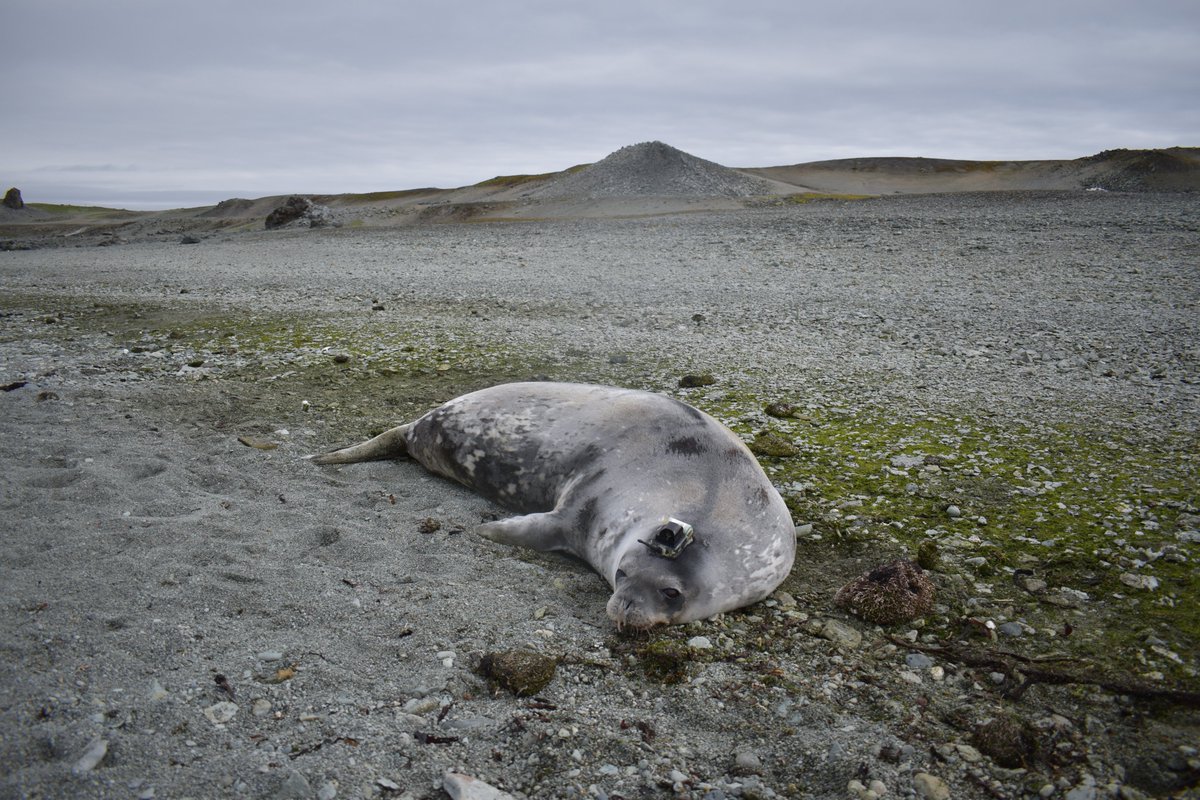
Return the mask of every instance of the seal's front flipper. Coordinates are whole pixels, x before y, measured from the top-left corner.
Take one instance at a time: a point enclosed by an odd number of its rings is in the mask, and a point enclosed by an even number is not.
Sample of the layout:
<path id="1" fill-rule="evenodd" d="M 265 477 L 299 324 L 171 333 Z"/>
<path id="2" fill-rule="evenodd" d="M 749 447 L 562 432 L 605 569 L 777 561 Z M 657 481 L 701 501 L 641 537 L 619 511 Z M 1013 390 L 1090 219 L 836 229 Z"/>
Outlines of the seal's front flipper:
<path id="1" fill-rule="evenodd" d="M 479 534 L 492 541 L 544 551 L 570 551 L 566 543 L 570 541 L 569 531 L 562 518 L 556 511 L 536 513 L 484 523 L 478 528 Z"/>
<path id="2" fill-rule="evenodd" d="M 311 461 L 315 464 L 345 464 L 365 461 L 393 459 L 405 456 L 408 452 L 406 435 L 411 424 L 405 424 L 391 429 L 363 443 L 312 457 Z"/>

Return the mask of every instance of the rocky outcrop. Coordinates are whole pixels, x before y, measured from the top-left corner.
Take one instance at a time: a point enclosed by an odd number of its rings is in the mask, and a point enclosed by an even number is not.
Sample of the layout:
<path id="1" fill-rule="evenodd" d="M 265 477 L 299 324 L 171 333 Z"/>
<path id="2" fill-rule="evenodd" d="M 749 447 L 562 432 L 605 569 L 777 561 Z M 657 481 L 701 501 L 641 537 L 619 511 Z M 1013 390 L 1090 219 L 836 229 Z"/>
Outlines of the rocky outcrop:
<path id="1" fill-rule="evenodd" d="M 24 208 L 25 204 L 23 200 L 19 189 L 14 187 L 8 189 L 3 199 L 2 204 L 4 207 L 15 210 L 20 210 Z"/>
<path id="2" fill-rule="evenodd" d="M 305 226 L 312 228 L 331 226 L 337 225 L 331 210 L 327 206 L 316 204 L 309 198 L 293 195 L 286 200 L 283 205 L 277 207 L 266 216 L 265 225 L 267 230 L 282 228 L 290 225 Z"/>

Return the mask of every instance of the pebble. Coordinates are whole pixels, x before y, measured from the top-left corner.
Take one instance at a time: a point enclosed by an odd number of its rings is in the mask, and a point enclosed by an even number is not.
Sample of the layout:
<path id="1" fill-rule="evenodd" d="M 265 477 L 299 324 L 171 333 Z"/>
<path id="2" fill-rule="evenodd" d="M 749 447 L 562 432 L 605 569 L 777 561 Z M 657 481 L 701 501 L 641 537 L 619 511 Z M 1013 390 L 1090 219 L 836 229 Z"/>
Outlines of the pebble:
<path id="1" fill-rule="evenodd" d="M 108 741 L 99 737 L 91 741 L 87 749 L 73 765 L 72 770 L 73 774 L 80 775 L 89 772 L 98 766 L 107 754 L 108 746 Z"/>
<path id="2" fill-rule="evenodd" d="M 819 636 L 832 642 L 837 646 L 849 649 L 856 649 L 862 642 L 862 633 L 851 626 L 838 620 L 815 620 L 814 632 Z"/>
<path id="3" fill-rule="evenodd" d="M 226 701 L 222 701 L 203 709 L 203 713 L 206 718 L 215 725 L 221 724 L 229 721 L 234 717 L 238 710 L 238 706 L 232 702 Z"/>
<path id="4" fill-rule="evenodd" d="M 337 795 L 337 786 L 332 782 L 327 782 L 321 786 L 316 795 L 317 800 L 334 800 Z"/>
<path id="5" fill-rule="evenodd" d="M 962 512 L 960 508 L 956 505 L 949 505 L 945 510 L 947 515 L 952 518 L 958 518 L 962 516 Z"/>
<path id="6" fill-rule="evenodd" d="M 307 780 L 302 773 L 294 769 L 288 769 L 279 788 L 273 796 L 274 800 L 306 800 L 312 796 L 312 790 Z"/>
<path id="7" fill-rule="evenodd" d="M 148 698 L 151 702 L 158 702 L 167 698 L 169 694 L 157 679 L 153 679 L 151 685 Z"/>
<path id="8" fill-rule="evenodd" d="M 258 659 L 265 662 L 273 662 L 282 660 L 284 656 L 283 651 L 272 650 L 268 650 L 259 653 L 257 656 Z"/>
<path id="9" fill-rule="evenodd" d="M 747 749 L 740 749 L 735 754 L 735 761 L 734 772 L 740 775 L 751 775 L 760 774 L 762 770 L 762 763 L 760 758 L 754 751 Z"/>
<path id="10" fill-rule="evenodd" d="M 713 645 L 710 639 L 704 636 L 697 636 L 688 640 L 687 644 L 690 648 L 697 649 L 712 649 Z"/>
<path id="11" fill-rule="evenodd" d="M 913 669 L 927 669 L 933 666 L 933 661 L 929 656 L 923 653 L 915 652 L 906 655 L 905 660 L 906 665 Z"/>
<path id="12" fill-rule="evenodd" d="M 1158 588 L 1159 584 L 1158 579 L 1152 576 L 1132 574 L 1133 573 L 1123 573 L 1118 577 L 1122 583 L 1132 588 L 1152 591 Z"/>
<path id="13" fill-rule="evenodd" d="M 917 772 L 913 778 L 913 787 L 919 796 L 928 800 L 948 800 L 951 796 L 950 788 L 942 778 L 923 772 Z"/>
<path id="14" fill-rule="evenodd" d="M 1007 622 L 997 626 L 997 632 L 1003 635 L 1011 637 L 1019 637 L 1024 635 L 1024 628 L 1020 623 L 1014 622 Z"/>
<path id="15" fill-rule="evenodd" d="M 513 800 L 512 795 L 476 778 L 465 774 L 447 771 L 443 777 L 443 788 L 453 800 Z"/>

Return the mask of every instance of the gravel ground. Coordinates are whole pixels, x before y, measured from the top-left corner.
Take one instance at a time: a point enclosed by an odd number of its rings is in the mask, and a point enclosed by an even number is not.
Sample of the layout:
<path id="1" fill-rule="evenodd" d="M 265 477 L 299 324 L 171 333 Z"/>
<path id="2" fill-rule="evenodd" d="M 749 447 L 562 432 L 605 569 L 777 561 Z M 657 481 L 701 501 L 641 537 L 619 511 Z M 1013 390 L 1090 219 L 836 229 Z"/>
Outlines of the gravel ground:
<path id="1" fill-rule="evenodd" d="M 15 797 L 441 797 L 445 771 L 465 772 L 519 797 L 1198 797 L 1200 721 L 1185 697 L 1135 699 L 1110 687 L 1037 685 L 1014 697 L 1014 672 L 933 649 L 965 640 L 974 653 L 1065 656 L 1080 672 L 1122 674 L 1149 687 L 1197 689 L 1197 400 L 1200 393 L 1200 199 L 1190 195 L 1053 194 L 902 197 L 644 218 L 229 234 L 188 246 L 152 243 L 0 253 L 0 369 L 7 552 L 0 675 L 0 794 Z M 722 619 L 647 634 L 618 634 L 604 616 L 605 586 L 581 565 L 489 544 L 471 530 L 495 508 L 405 462 L 316 469 L 300 456 L 356 440 L 470 388 L 530 376 L 615 383 L 670 392 L 716 414 L 749 440 L 768 432 L 789 440 L 792 451 L 762 460 L 792 506 L 802 547 L 795 572 L 772 600 Z M 881 629 L 836 610 L 832 593 L 862 570 L 934 542 L 936 609 L 920 622 Z M 517 697 L 479 675 L 484 654 L 521 648 L 552 658 L 557 673 L 534 697 Z M 683 375 L 714 377 L 714 384 L 680 390 Z M 762 408 L 783 400 L 798 410 L 779 419 Z"/>

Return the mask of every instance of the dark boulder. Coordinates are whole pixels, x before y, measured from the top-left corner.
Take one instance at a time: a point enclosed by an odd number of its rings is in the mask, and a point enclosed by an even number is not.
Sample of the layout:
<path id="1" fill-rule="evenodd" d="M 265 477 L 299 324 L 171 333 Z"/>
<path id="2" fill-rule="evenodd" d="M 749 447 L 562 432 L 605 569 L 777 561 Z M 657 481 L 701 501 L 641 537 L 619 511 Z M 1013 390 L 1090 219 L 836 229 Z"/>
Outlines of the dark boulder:
<path id="1" fill-rule="evenodd" d="M 309 199 L 299 196 L 291 196 L 280 206 L 271 211 L 266 218 L 264 226 L 268 229 L 274 229 L 282 227 L 306 217 L 313 204 Z"/>
<path id="2" fill-rule="evenodd" d="M 338 225 L 330 209 L 326 206 L 314 203 L 311 199 L 300 196 L 290 196 L 284 204 L 274 209 L 266 218 L 265 227 L 270 230 L 284 227 L 293 224 L 315 228 Z"/>
<path id="3" fill-rule="evenodd" d="M 3 206 L 15 210 L 19 210 L 24 208 L 25 204 L 22 198 L 20 190 L 14 187 L 7 190 L 2 202 Z"/>

